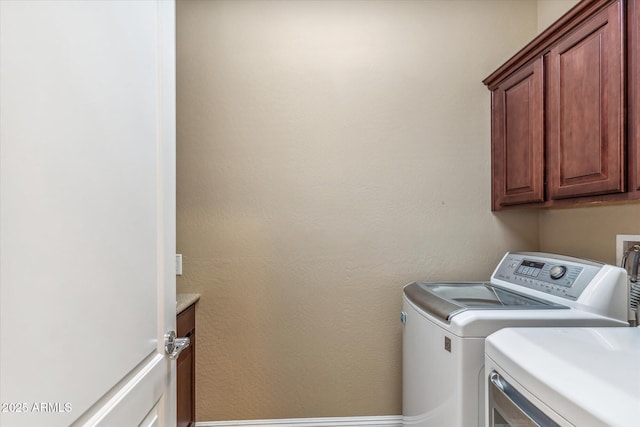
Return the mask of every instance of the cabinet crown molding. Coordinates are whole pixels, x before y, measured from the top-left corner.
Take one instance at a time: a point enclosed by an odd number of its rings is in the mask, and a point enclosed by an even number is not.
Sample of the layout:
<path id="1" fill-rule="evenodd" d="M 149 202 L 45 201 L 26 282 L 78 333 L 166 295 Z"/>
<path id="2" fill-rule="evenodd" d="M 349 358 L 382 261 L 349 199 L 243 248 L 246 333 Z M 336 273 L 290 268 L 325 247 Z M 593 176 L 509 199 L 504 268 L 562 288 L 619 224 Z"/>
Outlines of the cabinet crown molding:
<path id="1" fill-rule="evenodd" d="M 491 91 L 495 90 L 503 80 L 516 70 L 548 52 L 553 44 L 579 25 L 590 18 L 594 14 L 617 0 L 583 0 L 577 4 L 550 26 L 536 37 L 501 66 L 482 81 Z"/>

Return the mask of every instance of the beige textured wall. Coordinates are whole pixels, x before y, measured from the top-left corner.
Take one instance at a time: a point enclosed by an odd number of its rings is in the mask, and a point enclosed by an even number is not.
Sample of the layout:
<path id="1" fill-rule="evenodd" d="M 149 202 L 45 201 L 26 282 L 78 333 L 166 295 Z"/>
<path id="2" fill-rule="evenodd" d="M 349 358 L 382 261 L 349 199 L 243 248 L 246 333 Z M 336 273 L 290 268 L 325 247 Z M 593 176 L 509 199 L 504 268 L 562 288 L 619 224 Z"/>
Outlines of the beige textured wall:
<path id="1" fill-rule="evenodd" d="M 401 326 L 399 320 L 402 285 L 414 279 L 485 279 L 504 251 L 538 249 L 538 212 L 490 213 L 490 95 L 480 81 L 536 34 L 536 3 L 532 1 L 182 1 L 177 2 L 178 70 L 178 251 L 184 255 L 184 275 L 178 279 L 178 291 L 202 293 L 197 316 L 197 420 L 212 420 L 401 414 Z"/>
<path id="2" fill-rule="evenodd" d="M 540 213 L 540 250 L 588 258 L 612 264 L 616 264 L 616 250 L 615 246 L 616 234 L 640 234 L 640 204 L 631 204 L 627 205 L 604 206 L 559 210 L 551 210 Z"/>
<path id="3" fill-rule="evenodd" d="M 581 0 L 538 0 L 537 16 L 538 32 L 539 33 L 543 31 L 559 18 L 572 7 Z"/>

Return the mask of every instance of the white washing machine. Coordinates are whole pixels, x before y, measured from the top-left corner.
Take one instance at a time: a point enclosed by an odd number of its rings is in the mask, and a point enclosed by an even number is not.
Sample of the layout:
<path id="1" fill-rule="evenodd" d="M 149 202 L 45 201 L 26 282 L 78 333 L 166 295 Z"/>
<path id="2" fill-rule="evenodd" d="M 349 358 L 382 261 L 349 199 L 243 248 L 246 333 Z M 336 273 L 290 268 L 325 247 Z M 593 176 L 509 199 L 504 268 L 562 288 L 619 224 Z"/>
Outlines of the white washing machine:
<path id="1" fill-rule="evenodd" d="M 410 283 L 403 288 L 403 425 L 421 427 L 471 427 L 484 425 L 484 345 L 487 335 L 506 327 L 592 326 L 597 327 L 628 326 L 628 288 L 626 271 L 622 268 L 586 260 L 545 253 L 509 252 L 502 258 L 488 282 L 446 282 Z"/>

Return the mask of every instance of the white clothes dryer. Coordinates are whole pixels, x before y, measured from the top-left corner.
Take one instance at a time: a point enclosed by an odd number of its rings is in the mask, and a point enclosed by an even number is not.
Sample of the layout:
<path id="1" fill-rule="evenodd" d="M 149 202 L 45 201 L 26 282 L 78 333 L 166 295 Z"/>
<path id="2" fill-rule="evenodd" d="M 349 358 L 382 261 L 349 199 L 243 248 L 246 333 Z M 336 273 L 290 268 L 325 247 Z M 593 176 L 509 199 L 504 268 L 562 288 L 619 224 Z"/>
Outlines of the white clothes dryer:
<path id="1" fill-rule="evenodd" d="M 492 333 L 506 327 L 628 327 L 628 288 L 626 271 L 621 268 L 592 261 L 552 254 L 525 252 L 509 252 L 502 259 L 494 271 L 489 282 L 446 282 L 410 283 L 403 288 L 403 309 L 401 317 L 403 325 L 403 426 L 422 427 L 471 427 L 484 425 L 484 356 L 485 338 Z"/>
<path id="2" fill-rule="evenodd" d="M 628 427 L 640 425 L 640 367 L 640 328 L 504 328 L 486 339 L 485 360 L 486 408 L 488 408 L 486 422 L 487 427 L 605 427 L 609 426 Z"/>

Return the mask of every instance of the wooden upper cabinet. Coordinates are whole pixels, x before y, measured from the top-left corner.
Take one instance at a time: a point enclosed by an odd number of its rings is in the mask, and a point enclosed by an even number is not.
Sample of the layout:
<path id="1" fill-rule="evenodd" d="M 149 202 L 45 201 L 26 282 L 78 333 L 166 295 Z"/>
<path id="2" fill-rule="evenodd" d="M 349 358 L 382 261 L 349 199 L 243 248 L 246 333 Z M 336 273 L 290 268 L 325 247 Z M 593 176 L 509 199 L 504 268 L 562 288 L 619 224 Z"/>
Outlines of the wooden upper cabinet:
<path id="1" fill-rule="evenodd" d="M 628 57 L 629 65 L 629 82 L 628 86 L 629 98 L 629 116 L 628 120 L 629 126 L 629 166 L 630 170 L 629 179 L 629 190 L 640 194 L 640 5 L 637 0 L 629 1 L 629 8 L 628 12 L 629 16 L 629 53 Z"/>
<path id="2" fill-rule="evenodd" d="M 555 45 L 545 57 L 547 61 L 546 127 L 548 178 L 548 191 L 550 199 L 558 199 L 625 191 L 624 73 L 623 28 L 622 4 L 618 1 L 608 6 Z"/>
<path id="3" fill-rule="evenodd" d="M 632 201 L 640 198 L 640 0 L 582 0 L 483 81 L 492 92 L 492 206 L 494 210 L 516 206 L 551 207 L 591 203 Z"/>
<path id="4" fill-rule="evenodd" d="M 543 134 L 543 62 L 541 58 L 524 67 L 501 83 L 492 96 L 492 140 L 493 210 L 504 206 L 544 201 Z"/>

